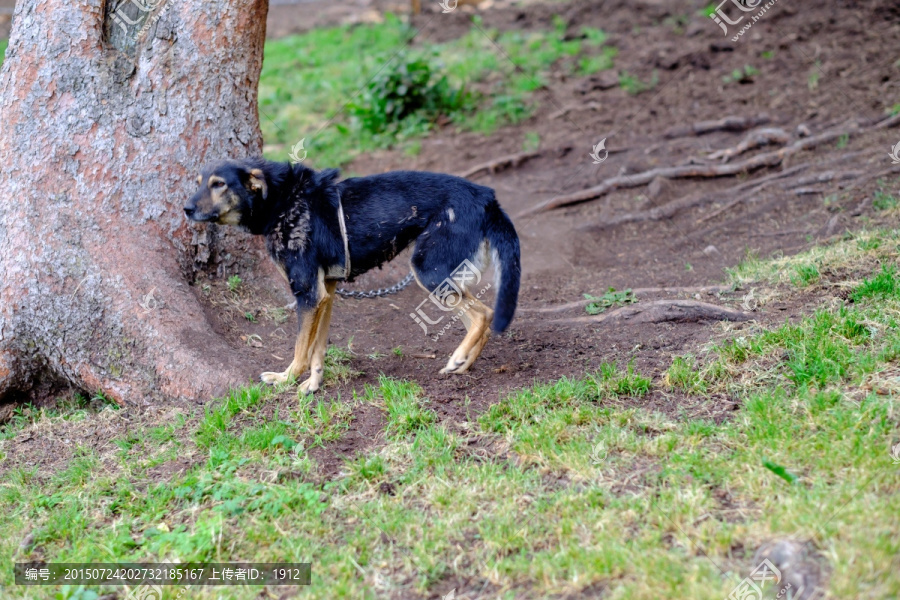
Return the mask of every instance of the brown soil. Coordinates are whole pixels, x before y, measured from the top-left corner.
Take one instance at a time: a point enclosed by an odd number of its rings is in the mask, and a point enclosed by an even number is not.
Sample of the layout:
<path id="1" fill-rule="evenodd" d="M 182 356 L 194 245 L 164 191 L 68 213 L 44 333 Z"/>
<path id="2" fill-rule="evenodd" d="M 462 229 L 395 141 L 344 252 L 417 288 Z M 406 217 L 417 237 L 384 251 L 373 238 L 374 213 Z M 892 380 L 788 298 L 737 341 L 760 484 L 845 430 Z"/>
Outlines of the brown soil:
<path id="1" fill-rule="evenodd" d="M 351 367 L 362 374 L 346 383 L 328 385 L 321 396 L 348 399 L 382 374 L 417 382 L 446 426 L 458 430 L 514 389 L 596 370 L 604 362 L 627 365 L 658 380 L 676 355 L 695 351 L 723 329 L 712 322 L 624 325 L 560 324 L 550 319 L 583 315 L 580 309 L 549 315 L 526 310 L 580 299 L 584 293 L 602 294 L 606 289 L 710 285 L 724 280 L 723 269 L 739 262 L 749 250 L 762 256 L 795 252 L 823 239 L 879 221 L 871 202 L 878 174 L 892 167 L 887 153 L 900 137 L 897 128 L 870 131 L 793 156 L 786 165 L 735 178 L 662 180 L 649 187 L 620 191 L 575 207 L 514 219 L 523 247 L 523 281 L 519 314 L 506 334 L 493 338 L 468 374 L 453 377 L 437 374 L 464 333 L 459 325 L 434 342 L 409 317 L 427 293 L 413 285 L 399 294 L 370 300 L 339 299 L 335 304 L 330 343 L 352 351 Z M 900 77 L 891 49 L 900 44 L 900 15 L 884 0 L 826 3 L 794 1 L 777 5 L 736 44 L 724 37 L 712 21 L 696 14 L 706 2 L 641 0 L 600 2 L 585 0 L 516 8 L 501 4 L 481 12 L 485 27 L 501 29 L 549 29 L 556 13 L 568 20 L 572 37 L 584 26 L 599 27 L 610 33 L 609 43 L 619 49 L 615 70 L 649 81 L 657 73 L 658 85 L 635 97 L 615 85 L 607 90 L 604 72 L 590 78 L 573 77 L 564 62 L 550 74 L 548 87 L 537 92 L 535 116 L 488 138 L 447 127 L 424 139 L 420 155 L 412 159 L 395 150 L 360 157 L 348 170 L 363 174 L 402 168 L 461 173 L 475 165 L 521 150 L 528 131 L 540 134 L 542 154 L 518 166 L 472 178 L 495 189 L 502 205 L 513 215 L 554 196 L 587 188 L 615 175 L 687 163 L 691 158 L 736 145 L 745 133 L 723 132 L 669 139 L 663 134 L 675 127 L 723 117 L 768 114 L 771 125 L 793 134 L 801 123 L 814 135 L 853 118 L 874 122 L 897 100 Z M 284 323 L 275 309 L 291 300 L 286 289 L 260 289 L 247 284 L 235 294 L 220 280 L 197 284 L 213 328 L 243 350 L 256 371 L 284 369 L 289 360 L 297 323 L 292 311 Z M 324 478 L 338 472 L 344 459 L 380 442 L 385 422 L 378 408 L 357 406 L 350 431 L 338 442 L 314 452 Z M 807 162 L 809 167 L 790 182 L 826 171 L 863 171 L 866 175 L 836 183 L 809 183 L 807 195 L 774 184 L 712 219 L 698 222 L 735 198 L 728 188 Z M 656 387 L 639 405 L 680 418 L 689 415 L 721 420 L 738 407 L 737 398 L 698 398 L 668 393 Z M 697 194 L 714 195 L 714 202 L 676 212 L 670 218 L 611 227 L 603 224 L 618 215 L 659 206 Z M 448 15 L 427 13 L 416 19 L 424 39 L 450 39 L 469 30 L 468 16 L 459 11 Z M 300 30 L 311 23 L 307 4 L 271 7 L 270 34 Z M 352 285 L 355 290 L 392 284 L 408 272 L 404 261 L 398 260 Z M 765 308 L 754 317 L 765 323 L 781 322 L 810 308 L 807 300 Z M 749 64 L 760 71 L 744 83 L 724 83 L 722 78 Z M 601 165 L 592 165 L 589 150 L 604 137 L 611 155 Z M 738 308 L 745 290 L 701 299 Z M 326 4 L 354 15 L 380 6 L 331 1 Z M 6 464 L 14 467 L 31 452 L 26 445 L 14 444 Z M 296 405 L 296 392 L 287 392 L 271 403 L 272 412 Z M 690 294 L 657 293 L 641 299 L 694 297 Z M 896 193 L 896 175 L 884 174 Z"/>
<path id="2" fill-rule="evenodd" d="M 539 133 L 543 154 L 514 168 L 472 178 L 495 189 L 502 204 L 512 215 L 555 195 L 591 187 L 607 177 L 663 166 L 686 164 L 689 158 L 736 145 L 745 133 L 722 132 L 666 140 L 664 133 L 678 126 L 729 116 L 769 115 L 770 125 L 793 133 L 801 123 L 814 135 L 852 118 L 879 119 L 895 99 L 900 74 L 888 49 L 900 41 L 899 15 L 885 17 L 886 2 L 796 3 L 776 6 L 738 43 L 729 42 L 710 20 L 695 15 L 703 3 L 645 1 L 541 3 L 524 8 L 499 6 L 481 12 L 485 29 L 548 29 L 556 13 L 567 19 L 572 37 L 584 26 L 600 27 L 611 34 L 609 43 L 620 49 L 615 68 L 648 82 L 656 71 L 659 85 L 636 97 L 617 86 L 603 91 L 602 74 L 587 79 L 572 77 L 563 64 L 551 74 L 549 87 L 537 93 L 537 111 L 531 119 L 487 138 L 446 128 L 426 139 L 417 158 L 388 150 L 356 160 L 348 170 L 367 173 L 406 168 L 458 173 L 500 156 L 520 152 L 527 132 Z M 713 194 L 795 165 L 812 163 L 801 175 L 859 170 L 871 175 L 892 167 L 886 153 L 897 140 L 897 130 L 888 129 L 856 136 L 798 155 L 785 165 L 738 178 L 662 181 L 650 188 L 621 191 L 581 206 L 514 220 L 523 243 L 522 309 L 578 300 L 584 293 L 602 294 L 608 287 L 695 286 L 723 281 L 723 269 L 738 263 L 749 250 L 762 256 L 799 251 L 814 242 L 871 223 L 876 216 L 870 202 L 876 181 L 864 177 L 839 183 L 809 184 L 817 192 L 801 195 L 775 185 L 700 225 L 698 221 L 734 198 L 730 195 L 664 220 L 605 228 L 596 225 L 625 213 L 651 208 L 695 194 Z M 336 303 L 330 343 L 352 348 L 352 368 L 365 374 L 347 384 L 331 386 L 325 393 L 347 398 L 382 374 L 417 381 L 444 422 L 455 429 L 510 392 L 534 383 L 596 370 L 601 362 L 626 363 L 657 378 L 670 366 L 672 356 L 696 349 L 721 329 L 710 323 L 650 324 L 621 327 L 549 323 L 551 318 L 579 315 L 579 309 L 557 316 L 520 311 L 509 332 L 491 340 L 469 374 L 447 377 L 437 373 L 463 334 L 460 326 L 433 343 L 408 316 L 427 294 L 414 285 L 398 295 L 369 300 L 341 299 Z M 676 416 L 705 414 L 720 420 L 738 406 L 733 398 L 691 399 L 655 389 L 640 405 Z M 338 467 L 341 459 L 375 443 L 384 424 L 367 409 L 343 441 L 320 453 L 326 473 Z M 422 37 L 432 41 L 456 38 L 469 30 L 469 15 L 457 12 L 446 15 L 425 14 L 416 19 Z M 289 356 L 291 339 L 263 335 L 265 346 L 252 354 L 261 371 L 284 365 L 270 355 Z M 406 260 L 398 260 L 353 286 L 354 290 L 391 284 L 406 273 Z M 757 319 L 778 322 L 809 307 L 801 305 L 768 307 Z M 761 72 L 748 82 L 725 84 L 722 78 L 750 63 Z M 590 148 L 604 137 L 612 154 L 602 165 L 591 164 Z M 733 306 L 745 291 L 703 299 Z M 288 405 L 295 401 L 292 393 L 279 400 Z M 679 296 L 659 293 L 647 299 Z M 564 118 L 553 114 L 572 107 Z M 814 86 L 812 73 L 822 73 Z"/>

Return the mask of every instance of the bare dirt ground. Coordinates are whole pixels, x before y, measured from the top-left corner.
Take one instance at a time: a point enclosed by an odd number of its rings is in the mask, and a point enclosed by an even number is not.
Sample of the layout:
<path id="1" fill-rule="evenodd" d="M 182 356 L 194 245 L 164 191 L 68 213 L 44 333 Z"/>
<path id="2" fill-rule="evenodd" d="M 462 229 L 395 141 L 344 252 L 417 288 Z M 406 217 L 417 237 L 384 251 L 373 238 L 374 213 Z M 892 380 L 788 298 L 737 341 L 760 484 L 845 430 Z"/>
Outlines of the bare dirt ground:
<path id="1" fill-rule="evenodd" d="M 434 342 L 409 317 L 427 294 L 413 285 L 400 294 L 369 300 L 339 299 L 335 307 L 330 342 L 354 352 L 350 367 L 361 374 L 345 384 L 331 386 L 325 393 L 346 398 L 382 374 L 416 381 L 449 425 L 470 420 L 508 392 L 541 381 L 588 373 L 604 362 L 633 363 L 639 371 L 658 377 L 671 363 L 671 357 L 698 347 L 722 329 L 709 321 L 619 326 L 553 323 L 553 319 L 583 315 L 581 308 L 553 315 L 530 310 L 580 299 L 584 293 L 601 294 L 608 289 L 703 286 L 723 282 L 724 271 L 751 252 L 764 256 L 794 252 L 847 230 L 871 225 L 880 219 L 871 201 L 881 179 L 895 192 L 897 171 L 887 154 L 899 134 L 895 128 L 869 129 L 897 99 L 900 73 L 890 50 L 900 41 L 900 12 L 886 2 L 784 2 L 766 15 L 737 43 L 731 42 L 710 20 L 696 14 L 704 3 L 642 1 L 533 4 L 525 8 L 496 6 L 479 12 L 487 29 L 550 29 L 555 14 L 567 20 L 571 36 L 578 36 L 582 25 L 603 28 L 619 51 L 611 83 L 608 71 L 588 78 L 572 77 L 562 66 L 551 73 L 549 86 L 537 92 L 538 109 L 532 119 L 487 138 L 445 127 L 425 140 L 415 159 L 391 150 L 360 158 L 347 169 L 358 174 L 402 168 L 460 173 L 487 161 L 520 152 L 527 132 L 540 134 L 540 154 L 518 166 L 471 177 L 495 189 L 501 203 L 513 217 L 522 242 L 524 276 L 518 316 L 507 334 L 492 339 L 471 371 L 462 377 L 437 374 L 464 333 L 459 325 Z M 727 117 L 750 118 L 765 115 L 765 127 L 783 129 L 789 142 L 846 127 L 850 134 L 787 157 L 778 166 L 721 178 L 656 179 L 651 185 L 618 191 L 568 209 L 516 216 L 553 197 L 597 185 L 607 178 L 666 166 L 718 163 L 705 157 L 713 151 L 735 147 L 747 131 L 718 131 L 703 135 L 679 135 L 677 130 L 695 123 Z M 236 344 L 245 344 L 247 335 L 258 334 L 261 347 L 249 349 L 249 358 L 262 372 L 287 364 L 296 324 L 293 317 L 284 324 L 215 319 Z M 317 456 L 326 471 L 337 468 L 342 458 L 374 443 L 383 428 L 380 414 L 357 414 L 354 426 L 342 440 Z M 657 391 L 643 401 L 643 406 L 673 414 L 690 413 L 724 419 L 737 405 L 732 397 L 702 402 Z M 428 7 L 416 21 L 420 40 L 450 40 L 468 31 L 470 15 L 459 12 L 444 15 Z M 356 290 L 392 284 L 408 272 L 404 257 L 350 286 Z M 810 308 L 804 304 L 767 307 L 753 317 L 764 322 L 781 322 Z M 634 97 L 618 86 L 615 75 L 626 72 L 646 82 L 658 76 L 657 86 Z M 702 300 L 736 307 L 746 291 L 701 296 Z M 609 159 L 596 166 L 589 155 L 593 145 L 606 137 Z M 722 80 L 747 64 L 760 72 L 737 83 Z M 646 293 L 642 299 L 694 298 L 696 293 Z M 731 163 L 784 147 L 782 143 L 731 159 Z M 282 7 L 280 26 L 290 31 L 290 7 Z M 733 205 L 753 182 L 769 182 Z M 629 214 L 657 217 L 636 222 L 620 222 Z M 296 402 L 290 392 L 278 402 Z"/>
<path id="2" fill-rule="evenodd" d="M 340 299 L 335 304 L 330 343 L 352 351 L 350 367 L 360 375 L 325 388 L 326 396 L 349 398 L 381 374 L 416 381 L 449 428 L 461 427 L 510 391 L 543 381 L 595 371 L 601 363 L 633 364 L 639 372 L 659 378 L 675 355 L 693 351 L 723 329 L 710 321 L 614 325 L 559 323 L 553 319 L 585 315 L 580 307 L 552 315 L 533 310 L 580 299 L 585 292 L 600 295 L 609 288 L 699 287 L 722 283 L 725 269 L 738 263 L 748 251 L 764 256 L 794 252 L 846 231 L 884 222 L 871 201 L 881 179 L 895 193 L 898 169 L 887 154 L 900 137 L 898 128 L 872 128 L 900 96 L 896 48 L 900 46 L 900 10 L 886 0 L 828 3 L 782 0 L 738 42 L 730 42 L 710 19 L 697 15 L 705 3 L 689 1 L 581 1 L 512 7 L 501 3 L 480 12 L 486 28 L 531 30 L 551 28 L 554 14 L 568 21 L 570 36 L 578 36 L 582 26 L 602 27 L 619 50 L 614 71 L 578 79 L 562 66 L 550 73 L 549 84 L 534 95 L 538 108 L 532 118 L 487 138 L 445 127 L 423 141 L 421 153 L 413 159 L 396 150 L 358 158 L 348 170 L 362 174 L 401 168 L 463 173 L 475 165 L 521 152 L 528 132 L 540 135 L 539 154 L 517 166 L 474 175 L 471 179 L 494 188 L 503 207 L 512 215 L 522 241 L 523 279 L 519 312 L 508 333 L 493 338 L 468 375 L 446 376 L 437 373 L 464 333 L 460 324 L 435 342 L 409 318 L 427 294 L 413 285 L 397 295 L 368 300 Z M 522 213 L 552 198 L 596 186 L 608 178 L 669 166 L 723 164 L 707 157 L 712 152 L 737 146 L 748 131 L 716 131 L 700 136 L 677 131 L 695 123 L 728 117 L 749 118 L 765 115 L 765 127 L 781 128 L 791 139 L 731 159 L 733 163 L 835 130 L 849 134 L 787 156 L 779 164 L 726 177 L 658 178 L 649 185 L 615 191 L 592 201 L 554 211 Z M 221 280 L 197 283 L 214 328 L 244 350 L 254 371 L 279 370 L 288 364 L 297 322 L 292 313 L 282 323 L 273 309 L 290 301 L 288 290 L 245 287 L 235 295 Z M 376 18 L 387 5 L 335 1 L 272 6 L 269 34 L 286 34 L 316 24 Z M 343 459 L 377 442 L 383 430 L 382 414 L 366 406 L 340 441 L 314 453 L 324 476 L 338 469 Z M 655 389 L 640 405 L 676 416 L 689 413 L 721 420 L 737 407 L 736 398 L 696 399 Z M 452 39 L 468 31 L 470 16 L 461 10 L 447 15 L 429 6 L 414 22 L 421 30 L 417 41 Z M 408 272 L 400 259 L 352 285 L 357 290 L 392 284 Z M 775 324 L 806 311 L 814 297 L 793 305 L 769 305 L 752 317 Z M 745 289 L 718 294 L 698 293 L 703 301 L 739 308 Z M 622 72 L 657 85 L 634 97 L 617 84 Z M 610 153 L 607 161 L 594 165 L 589 152 L 603 138 Z M 86 444 L 108 444 L 120 427 L 94 432 Z M 643 294 L 640 299 L 696 298 L 697 292 Z M 271 403 L 272 411 L 297 402 L 292 390 Z M 728 83 L 723 80 L 748 64 L 759 72 Z M 9 468 L 40 449 L 18 445 L 23 456 L 7 458 Z M 330 12 L 310 16 L 312 4 L 330 5 Z"/>

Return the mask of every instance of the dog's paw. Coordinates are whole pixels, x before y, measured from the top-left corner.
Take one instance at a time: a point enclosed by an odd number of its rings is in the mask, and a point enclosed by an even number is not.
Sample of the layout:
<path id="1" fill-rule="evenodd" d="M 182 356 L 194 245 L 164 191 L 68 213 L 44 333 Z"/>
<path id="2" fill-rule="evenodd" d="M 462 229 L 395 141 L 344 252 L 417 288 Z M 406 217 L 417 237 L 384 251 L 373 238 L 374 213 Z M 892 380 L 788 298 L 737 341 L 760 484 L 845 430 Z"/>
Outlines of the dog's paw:
<path id="1" fill-rule="evenodd" d="M 260 378 L 262 382 L 267 384 L 274 385 L 285 383 L 288 379 L 287 373 L 271 372 L 265 372 L 261 374 Z"/>
<path id="2" fill-rule="evenodd" d="M 300 393 L 304 394 L 310 394 L 316 392 L 320 387 L 321 382 L 312 377 L 301 383 L 299 387 Z"/>
<path id="3" fill-rule="evenodd" d="M 467 361 L 466 359 L 458 360 L 452 357 L 447 364 L 440 372 L 442 374 L 460 374 L 464 373 L 468 370 Z"/>

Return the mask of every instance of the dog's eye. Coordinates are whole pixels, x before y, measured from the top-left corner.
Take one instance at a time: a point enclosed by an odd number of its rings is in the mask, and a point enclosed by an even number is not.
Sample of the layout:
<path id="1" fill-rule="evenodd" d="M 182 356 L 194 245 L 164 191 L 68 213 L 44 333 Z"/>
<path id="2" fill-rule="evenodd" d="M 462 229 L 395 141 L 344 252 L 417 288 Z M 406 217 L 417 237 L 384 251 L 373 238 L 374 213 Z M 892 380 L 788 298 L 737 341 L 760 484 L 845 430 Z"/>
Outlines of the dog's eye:
<path id="1" fill-rule="evenodd" d="M 212 184 L 212 189 L 218 189 L 224 187 L 225 187 L 225 183 L 221 181 L 217 181 L 213 183 Z"/>

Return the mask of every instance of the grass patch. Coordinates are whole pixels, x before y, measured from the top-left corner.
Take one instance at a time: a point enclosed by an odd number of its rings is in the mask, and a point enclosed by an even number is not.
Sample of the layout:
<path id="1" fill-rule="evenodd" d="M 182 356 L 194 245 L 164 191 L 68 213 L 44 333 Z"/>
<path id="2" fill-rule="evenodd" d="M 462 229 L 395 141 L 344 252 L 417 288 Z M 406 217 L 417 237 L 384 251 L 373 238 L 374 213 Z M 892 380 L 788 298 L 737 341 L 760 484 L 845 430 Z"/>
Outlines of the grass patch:
<path id="1" fill-rule="evenodd" d="M 856 302 L 866 299 L 896 300 L 900 299 L 900 287 L 898 287 L 897 270 L 894 264 L 883 265 L 881 271 L 869 279 L 864 280 L 851 294 L 851 299 Z"/>
<path id="2" fill-rule="evenodd" d="M 474 420 L 442 422 L 417 384 L 383 376 L 354 400 L 298 398 L 299 407 L 285 415 L 260 410 L 271 393 L 259 387 L 236 391 L 206 408 L 179 449 L 204 458 L 196 467 L 163 480 L 150 480 L 140 468 L 110 474 L 96 449 L 76 449 L 67 465 L 50 474 L 37 465 L 0 470 L 0 556 L 3 560 L 106 561 L 313 561 L 313 585 L 303 592 L 309 598 L 433 597 L 447 595 L 446 581 L 456 582 L 458 595 L 476 596 L 488 581 L 500 597 L 586 596 L 598 589 L 615 589 L 615 597 L 642 599 L 673 597 L 722 600 L 754 569 L 753 552 L 769 540 L 789 536 L 810 541 L 826 572 L 824 596 L 896 599 L 900 582 L 895 560 L 900 550 L 900 470 L 889 453 L 898 438 L 896 359 L 900 358 L 900 301 L 895 263 L 900 239 L 893 231 L 854 236 L 795 258 L 753 262 L 737 272 L 788 283 L 800 265 L 816 264 L 823 273 L 833 265 L 869 266 L 859 281 L 843 280 L 848 297 L 774 328 L 743 325 L 718 344 L 674 359 L 659 387 L 633 367 L 605 364 L 585 376 L 538 383 L 501 397 Z M 384 408 L 386 436 L 345 461 L 340 471 L 323 479 L 306 449 L 341 438 L 360 402 Z M 710 398 L 725 391 L 738 405 L 726 418 L 713 420 L 654 409 L 675 389 Z M 173 444 L 174 423 L 155 423 L 116 442 L 132 461 L 147 443 Z M 34 412 L 17 427 L 47 430 L 60 418 Z M 28 590 L 33 598 L 77 597 L 75 591 L 38 587 Z M 228 588 L 232 598 L 258 597 L 261 588 Z M 222 588 L 197 588 L 192 597 L 213 600 Z M 96 413 L 85 413 L 83 426 L 104 427 Z M 2 570 L 0 585 L 11 586 L 11 570 Z M 115 589 L 94 587 L 83 591 L 100 595 Z M 0 440 L 0 456 L 10 442 Z"/>
<path id="3" fill-rule="evenodd" d="M 609 290 L 600 297 L 595 297 L 588 294 L 584 294 L 584 298 L 590 302 L 585 307 L 586 312 L 590 315 L 596 315 L 601 313 L 612 307 L 616 307 L 637 302 L 636 298 L 630 289 L 617 291 L 613 288 L 609 288 Z"/>
<path id="4" fill-rule="evenodd" d="M 791 278 L 792 283 L 801 287 L 809 286 L 819 280 L 820 274 L 818 268 L 813 264 L 799 264 L 793 266 L 793 274 Z"/>
<path id="5" fill-rule="evenodd" d="M 334 382 L 343 384 L 363 374 L 362 372 L 352 368 L 351 363 L 353 355 L 349 348 L 345 349 L 331 344 L 326 351 L 324 369 L 324 382 L 326 385 Z"/>
<path id="6" fill-rule="evenodd" d="M 416 139 L 426 134 L 440 122 L 449 122 L 462 129 L 487 134 L 506 124 L 520 122 L 534 112 L 532 94 L 547 83 L 546 72 L 558 63 L 571 72 L 586 72 L 611 67 L 616 51 L 603 45 L 607 35 L 600 30 L 585 28 L 580 39 L 567 39 L 565 22 L 557 19 L 552 30 L 540 32 L 498 32 L 475 25 L 464 37 L 445 43 L 409 44 L 416 31 L 390 14 L 383 23 L 325 28 L 266 42 L 265 59 L 259 87 L 260 119 L 268 157 L 285 161 L 292 145 L 304 138 L 310 162 L 322 166 L 338 166 L 365 152 L 398 144 L 416 153 Z"/>
<path id="7" fill-rule="evenodd" d="M 655 88 L 659 81 L 658 74 L 655 70 L 648 81 L 644 81 L 624 70 L 620 75 L 619 80 L 620 87 L 630 95 L 635 96 Z"/>
<path id="8" fill-rule="evenodd" d="M 379 381 L 380 385 L 378 389 L 368 386 L 366 390 L 366 400 L 375 402 L 379 397 L 383 403 L 387 413 L 387 433 L 390 438 L 401 439 L 435 423 L 437 419 L 435 413 L 430 409 L 426 407 L 428 401 L 423 396 L 421 388 L 414 383 L 397 380 L 382 376 Z"/>

